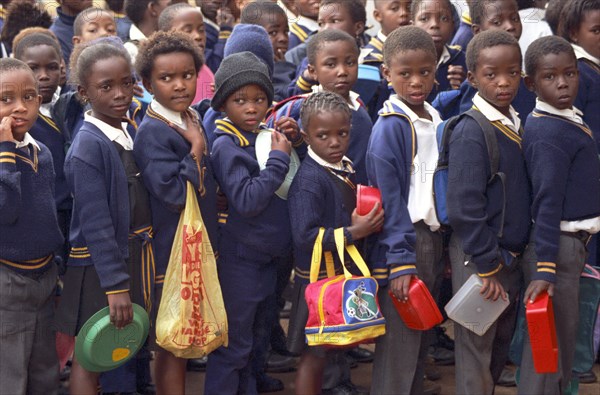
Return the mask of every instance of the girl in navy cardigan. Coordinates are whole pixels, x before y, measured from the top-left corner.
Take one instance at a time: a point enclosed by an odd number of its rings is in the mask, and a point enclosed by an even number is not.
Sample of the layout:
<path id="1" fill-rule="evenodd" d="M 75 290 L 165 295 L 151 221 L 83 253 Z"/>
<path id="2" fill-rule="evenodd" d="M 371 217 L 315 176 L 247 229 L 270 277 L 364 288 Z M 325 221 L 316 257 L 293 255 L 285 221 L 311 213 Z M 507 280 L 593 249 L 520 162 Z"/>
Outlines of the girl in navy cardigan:
<path id="1" fill-rule="evenodd" d="M 84 48 L 71 66 L 72 78 L 81 99 L 91 104 L 91 110 L 86 113 L 83 125 L 76 137 L 65 160 L 65 175 L 74 200 L 70 235 L 71 247 L 62 302 L 57 313 L 59 324 L 64 332 L 75 335 L 92 315 L 105 306 L 109 305 L 111 322 L 118 328 L 123 328 L 133 319 L 132 300 L 139 303 L 136 279 L 143 277 L 139 271 L 153 267 L 152 263 L 144 259 L 152 256 L 148 241 L 151 237 L 150 218 L 147 195 L 139 177 L 132 155 L 133 140 L 127 131 L 126 115 L 133 97 L 133 80 L 129 57 L 124 48 L 108 44 L 97 44 Z M 71 393 L 92 394 L 97 393 L 98 373 L 86 371 L 74 357 L 70 385 Z"/>

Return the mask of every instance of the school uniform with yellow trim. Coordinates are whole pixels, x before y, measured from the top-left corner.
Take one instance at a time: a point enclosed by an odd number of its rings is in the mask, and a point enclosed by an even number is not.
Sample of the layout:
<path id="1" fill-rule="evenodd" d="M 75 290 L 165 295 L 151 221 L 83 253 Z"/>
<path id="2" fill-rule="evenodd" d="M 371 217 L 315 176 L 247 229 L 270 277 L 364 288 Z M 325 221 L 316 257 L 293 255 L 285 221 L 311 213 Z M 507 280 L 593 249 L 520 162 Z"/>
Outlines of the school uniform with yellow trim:
<path id="1" fill-rule="evenodd" d="M 578 59 L 579 81 L 579 87 L 576 99 L 574 105 L 583 112 L 583 120 L 592 131 L 599 153 L 600 151 L 600 111 L 597 110 L 600 108 L 600 59 L 593 56 L 578 45 L 572 44 Z"/>
<path id="2" fill-rule="evenodd" d="M 215 73 L 224 57 L 224 51 L 225 45 L 232 31 L 232 27 L 224 25 L 220 26 L 214 22 L 205 17 L 204 21 L 205 25 L 206 37 L 205 60 L 206 65 L 210 68 L 213 73 Z"/>
<path id="3" fill-rule="evenodd" d="M 299 16 L 296 22 L 295 22 L 290 25 L 289 38 L 288 51 L 292 49 L 298 45 L 305 42 L 310 34 L 318 30 L 318 24 L 316 20 L 311 19 L 304 16 Z"/>
<path id="4" fill-rule="evenodd" d="M 466 76 L 467 69 L 466 62 L 466 58 L 465 54 L 460 46 L 456 45 L 453 46 L 445 45 L 441 56 L 438 62 L 436 70 L 436 83 L 434 86 L 427 99 L 429 103 L 433 102 L 439 92 L 447 91 L 453 89 L 447 77 L 450 66 L 462 66 Z"/>
<path id="5" fill-rule="evenodd" d="M 460 23 L 456 32 L 453 37 L 451 41 L 451 45 L 458 45 L 462 48 L 466 49 L 469 43 L 474 35 L 472 31 L 472 23 L 468 9 L 462 13 Z"/>
<path id="6" fill-rule="evenodd" d="M 375 35 L 371 39 L 365 47 L 368 52 L 362 63 L 373 66 L 378 67 L 383 63 L 383 46 L 387 37 L 381 30 Z"/>

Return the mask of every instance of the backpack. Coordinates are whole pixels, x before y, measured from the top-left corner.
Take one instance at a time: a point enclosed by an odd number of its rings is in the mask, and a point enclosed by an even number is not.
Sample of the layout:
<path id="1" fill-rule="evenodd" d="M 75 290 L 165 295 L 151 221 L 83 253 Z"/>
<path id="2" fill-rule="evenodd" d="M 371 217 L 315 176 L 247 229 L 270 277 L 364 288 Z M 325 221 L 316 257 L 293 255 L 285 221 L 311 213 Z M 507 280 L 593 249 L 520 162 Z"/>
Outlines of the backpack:
<path id="1" fill-rule="evenodd" d="M 476 121 L 483 133 L 485 140 L 490 161 L 490 177 L 486 185 L 491 185 L 497 177 L 500 181 L 502 186 L 503 204 L 500 229 L 497 236 L 502 238 L 504 223 L 504 219 L 506 199 L 505 192 L 505 174 L 499 171 L 499 152 L 497 139 L 495 129 L 480 111 L 471 109 L 461 114 L 453 117 L 448 120 L 441 123 L 437 129 L 437 138 L 439 154 L 438 162 L 433 177 L 433 191 L 436 214 L 440 223 L 446 226 L 450 226 L 447 209 L 448 170 L 449 160 L 449 144 L 453 130 L 460 121 L 465 117 L 470 117 Z"/>

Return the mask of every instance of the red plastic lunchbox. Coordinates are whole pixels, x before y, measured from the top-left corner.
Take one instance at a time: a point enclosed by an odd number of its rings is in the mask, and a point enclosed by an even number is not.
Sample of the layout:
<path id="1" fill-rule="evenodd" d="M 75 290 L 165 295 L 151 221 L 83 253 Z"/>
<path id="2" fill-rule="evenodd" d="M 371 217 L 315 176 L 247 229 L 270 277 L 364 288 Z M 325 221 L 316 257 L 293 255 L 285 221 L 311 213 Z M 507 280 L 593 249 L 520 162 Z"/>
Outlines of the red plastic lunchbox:
<path id="1" fill-rule="evenodd" d="M 357 201 L 356 206 L 357 214 L 361 216 L 367 215 L 373 208 L 376 203 L 380 203 L 379 211 L 382 207 L 381 204 L 382 200 L 380 191 L 378 188 L 362 185 L 357 185 Z"/>
<path id="2" fill-rule="evenodd" d="M 558 349 L 552 300 L 548 294 L 544 292 L 536 298 L 535 302 L 526 304 L 526 316 L 534 363 L 534 367 L 537 373 L 555 373 L 558 369 Z"/>
<path id="3" fill-rule="evenodd" d="M 427 287 L 424 282 L 413 276 L 409 288 L 409 295 L 407 301 L 402 301 L 397 299 L 390 290 L 389 293 L 392 299 L 396 309 L 407 327 L 416 330 L 428 330 L 442 322 L 443 318 L 440 311 L 437 306 Z"/>

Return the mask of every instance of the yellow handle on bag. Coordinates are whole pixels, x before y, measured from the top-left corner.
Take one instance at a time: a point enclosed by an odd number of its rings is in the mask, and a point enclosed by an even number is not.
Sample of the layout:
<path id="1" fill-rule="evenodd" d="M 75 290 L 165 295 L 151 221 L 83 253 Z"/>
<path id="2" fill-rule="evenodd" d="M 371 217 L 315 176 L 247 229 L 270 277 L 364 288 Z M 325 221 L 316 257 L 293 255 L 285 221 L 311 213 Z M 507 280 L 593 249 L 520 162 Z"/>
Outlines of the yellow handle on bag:
<path id="1" fill-rule="evenodd" d="M 310 282 L 312 283 L 317 281 L 319 276 L 320 269 L 323 252 L 322 248 L 322 244 L 325 228 L 320 228 L 316 238 L 314 244 L 311 262 L 310 275 Z M 327 277 L 335 277 L 335 272 L 334 261 L 331 252 L 325 251 L 325 257 L 326 269 Z"/>
<path id="2" fill-rule="evenodd" d="M 339 228 L 334 230 L 334 236 L 336 244 L 337 251 L 339 255 L 342 266 L 344 270 L 344 274 L 346 278 L 350 278 L 352 276 L 346 267 L 345 262 L 344 251 L 344 247 L 362 274 L 362 275 L 366 277 L 370 277 L 370 271 L 364 260 L 356 248 L 354 244 L 346 245 L 345 244 L 344 228 Z"/>

